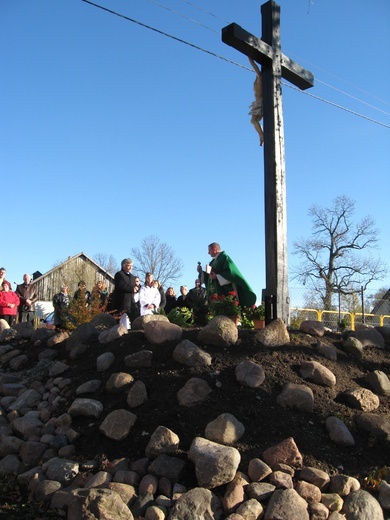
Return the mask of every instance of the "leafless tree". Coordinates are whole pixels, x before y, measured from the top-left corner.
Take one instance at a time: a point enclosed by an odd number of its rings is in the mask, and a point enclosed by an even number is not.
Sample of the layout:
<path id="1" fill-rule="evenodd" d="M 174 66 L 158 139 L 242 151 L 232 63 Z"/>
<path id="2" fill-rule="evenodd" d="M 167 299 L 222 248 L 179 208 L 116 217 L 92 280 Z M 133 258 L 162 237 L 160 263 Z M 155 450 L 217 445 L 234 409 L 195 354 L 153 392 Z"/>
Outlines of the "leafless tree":
<path id="1" fill-rule="evenodd" d="M 112 256 L 114 255 L 108 255 L 104 253 L 98 253 L 93 256 L 93 260 L 100 266 L 113 276 L 116 272 L 120 270 L 117 260 Z"/>
<path id="2" fill-rule="evenodd" d="M 154 274 L 154 278 L 159 280 L 164 287 L 168 286 L 181 277 L 183 266 L 181 259 L 177 258 L 172 248 L 167 243 L 161 243 L 158 237 L 151 235 L 142 240 L 140 247 L 132 248 L 131 252 L 134 263 L 135 270 L 139 273 L 143 273 L 150 272 Z"/>
<path id="3" fill-rule="evenodd" d="M 367 216 L 357 223 L 353 224 L 353 216 L 355 208 L 355 202 L 343 195 L 334 199 L 332 207 L 324 208 L 314 205 L 308 210 L 313 222 L 313 232 L 312 237 L 307 239 L 299 238 L 294 244 L 294 249 L 293 253 L 303 258 L 303 262 L 294 271 L 294 277 L 313 291 L 320 297 L 325 310 L 332 310 L 332 294 L 349 295 L 365 289 L 373 280 L 382 280 L 387 273 L 387 266 L 378 258 L 371 256 L 363 257 L 363 250 L 371 250 L 377 248 L 378 238 L 378 231 L 375 227 L 375 223 L 372 217 Z"/>

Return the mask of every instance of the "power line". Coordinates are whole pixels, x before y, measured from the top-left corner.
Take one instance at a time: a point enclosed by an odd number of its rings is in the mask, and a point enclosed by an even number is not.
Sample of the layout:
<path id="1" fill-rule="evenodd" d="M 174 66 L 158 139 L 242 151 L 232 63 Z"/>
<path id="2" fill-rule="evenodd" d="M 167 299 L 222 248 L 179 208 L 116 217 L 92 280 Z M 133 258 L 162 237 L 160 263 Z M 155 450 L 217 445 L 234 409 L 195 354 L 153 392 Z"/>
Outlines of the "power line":
<path id="1" fill-rule="evenodd" d="M 217 34 L 220 34 L 216 30 L 209 27 L 208 26 L 201 23 L 194 19 L 187 16 L 164 5 L 159 3 L 154 0 L 147 0 L 151 3 L 174 14 L 175 14 L 200 26 Z"/>
<path id="2" fill-rule="evenodd" d="M 202 7 L 195 4 L 187 0 L 182 0 L 183 2 L 196 8 L 199 10 L 204 12 L 211 16 L 224 22 L 225 23 L 230 23 L 229 21 L 225 20 L 214 14 L 208 11 Z"/>
<path id="3" fill-rule="evenodd" d="M 322 81 L 317 79 L 318 82 L 321 83 L 326 86 L 343 94 L 348 97 L 357 101 L 364 104 L 373 109 L 381 112 L 386 115 L 390 115 L 390 113 L 387 112 L 362 100 L 344 91 Z"/>
<path id="4" fill-rule="evenodd" d="M 389 113 L 354 96 L 325 82 L 320 80 L 316 76 L 316 82 L 323 84 L 323 85 L 341 93 L 346 96 L 386 115 L 390 115 Z M 312 64 L 301 58 L 297 61 L 307 63 L 321 71 L 332 76 L 346 84 L 383 103 L 390 104 L 380 98 L 369 93 L 357 86 L 340 78 L 334 74 Z M 221 31 L 218 31 L 198 22 L 198 21 L 188 17 L 177 11 L 175 11 L 168 7 L 153 0 L 147 0 L 150 2 L 177 15 L 182 17 L 211 31 L 219 35 Z M 209 15 L 226 23 L 230 23 L 218 16 L 187 0 L 180 0 L 189 5 L 207 13 Z"/>
<path id="5" fill-rule="evenodd" d="M 301 93 L 328 104 L 334 107 L 345 111 L 359 117 L 379 125 L 386 128 L 390 128 L 390 126 L 377 120 L 370 118 L 352 110 L 320 97 L 309 92 L 307 90 L 303 91 L 292 85 L 284 82 L 282 82 L 283 85 L 288 87 Z"/>
<path id="6" fill-rule="evenodd" d="M 89 0 L 82 0 L 82 1 L 100 9 L 132 22 L 145 28 L 167 37 L 201 51 L 232 64 L 245 69 L 250 70 L 250 69 L 240 64 L 213 52 L 198 46 L 187 41 L 172 35 L 148 25 L 131 18 L 94 3 Z"/>
<path id="7" fill-rule="evenodd" d="M 232 64 L 245 70 L 252 72 L 251 69 L 225 57 L 182 39 L 131 18 L 127 16 L 114 11 L 88 0 L 81 0 L 84 2 L 102 10 L 136 24 L 140 26 L 172 39 L 200 51 Z M 363 115 L 357 112 L 320 97 L 305 91 L 301 91 L 300 89 L 296 88 L 289 84 L 282 82 L 282 84 L 318 100 L 326 103 L 336 108 L 343 110 L 356 116 L 382 126 L 386 128 L 390 128 L 390 125 L 381 122 Z"/>
<path id="8" fill-rule="evenodd" d="M 313 67 L 331 76 L 344 83 L 377 100 L 385 104 L 389 105 L 390 103 L 377 96 L 372 94 L 373 93 L 368 92 L 354 84 L 347 81 L 334 74 L 333 73 L 326 70 L 311 63 L 303 58 L 298 58 L 297 62 L 298 61 L 301 62 L 305 62 L 312 67 Z M 330 87 L 331 88 L 335 88 L 331 86 L 324 83 L 325 85 Z M 381 111 L 382 110 L 375 107 L 373 107 L 377 110 Z M 359 101 L 364 103 L 363 101 L 357 98 Z M 341 92 L 345 94 L 345 92 L 341 91 Z"/>

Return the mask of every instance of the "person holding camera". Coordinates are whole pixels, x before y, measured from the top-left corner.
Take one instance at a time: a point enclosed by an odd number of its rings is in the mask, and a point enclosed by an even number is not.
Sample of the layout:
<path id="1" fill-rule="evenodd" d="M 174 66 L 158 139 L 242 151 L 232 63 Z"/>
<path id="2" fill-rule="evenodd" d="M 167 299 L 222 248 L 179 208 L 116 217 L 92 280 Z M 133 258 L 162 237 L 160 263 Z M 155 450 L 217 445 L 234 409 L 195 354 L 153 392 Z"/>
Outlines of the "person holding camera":
<path id="1" fill-rule="evenodd" d="M 35 284 L 31 283 L 31 278 L 29 274 L 23 274 L 23 284 L 17 285 L 15 292 L 18 296 L 20 300 L 20 305 L 19 303 L 18 310 L 19 322 L 29 322 L 34 325 L 35 311 L 35 303 L 38 299 L 38 295 Z"/>

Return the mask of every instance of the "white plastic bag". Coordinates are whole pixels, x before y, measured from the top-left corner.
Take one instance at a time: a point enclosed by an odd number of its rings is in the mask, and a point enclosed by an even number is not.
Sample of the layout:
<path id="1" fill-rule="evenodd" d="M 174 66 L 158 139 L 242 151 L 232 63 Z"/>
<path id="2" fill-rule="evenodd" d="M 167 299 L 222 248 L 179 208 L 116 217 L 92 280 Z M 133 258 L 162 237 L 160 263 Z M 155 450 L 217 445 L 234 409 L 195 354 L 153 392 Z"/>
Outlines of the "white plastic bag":
<path id="1" fill-rule="evenodd" d="M 126 327 L 127 330 L 130 330 L 131 328 L 131 324 L 128 316 L 127 313 L 123 313 L 120 319 L 120 324 L 121 324 Z"/>

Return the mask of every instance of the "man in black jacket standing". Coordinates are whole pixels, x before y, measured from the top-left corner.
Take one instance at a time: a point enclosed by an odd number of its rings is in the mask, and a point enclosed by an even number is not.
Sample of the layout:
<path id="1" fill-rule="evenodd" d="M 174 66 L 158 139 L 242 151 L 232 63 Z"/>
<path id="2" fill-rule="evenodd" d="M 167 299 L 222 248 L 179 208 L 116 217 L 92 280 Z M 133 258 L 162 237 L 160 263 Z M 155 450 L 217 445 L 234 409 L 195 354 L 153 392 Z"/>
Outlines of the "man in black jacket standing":
<path id="1" fill-rule="evenodd" d="M 115 286 L 112 296 L 111 308 L 119 312 L 125 311 L 131 321 L 136 313 L 136 305 L 134 301 L 134 293 L 138 291 L 138 287 L 135 280 L 135 276 L 131 272 L 133 265 L 132 259 L 128 258 L 121 261 L 121 270 L 115 274 L 114 280 Z"/>

